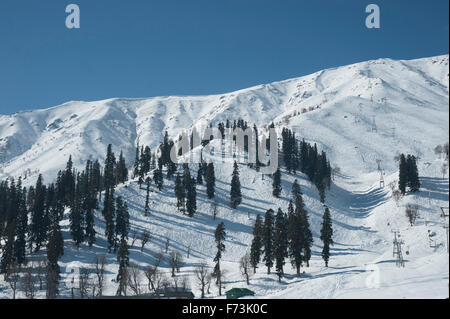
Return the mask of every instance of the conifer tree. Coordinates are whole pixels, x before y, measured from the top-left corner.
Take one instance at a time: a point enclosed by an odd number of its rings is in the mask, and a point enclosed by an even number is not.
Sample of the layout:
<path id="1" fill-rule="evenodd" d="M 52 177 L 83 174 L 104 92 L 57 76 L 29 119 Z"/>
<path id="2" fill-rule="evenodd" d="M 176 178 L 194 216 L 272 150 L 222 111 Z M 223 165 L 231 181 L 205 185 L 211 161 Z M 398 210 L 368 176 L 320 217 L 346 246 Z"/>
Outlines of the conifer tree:
<path id="1" fill-rule="evenodd" d="M 174 189 L 177 200 L 177 208 L 179 211 L 184 213 L 185 207 L 185 198 L 186 194 L 185 193 L 185 189 L 184 184 L 179 173 L 178 172 L 176 177 L 175 184 L 175 189 Z"/>
<path id="2" fill-rule="evenodd" d="M 128 203 L 124 202 L 121 196 L 117 196 L 116 199 L 116 223 L 115 230 L 116 238 L 125 239 L 123 238 L 128 239 L 129 227 L 129 214 L 127 204 Z"/>
<path id="3" fill-rule="evenodd" d="M 35 246 L 35 251 L 39 251 L 41 247 L 46 239 L 47 235 L 47 226 L 45 212 L 45 206 L 46 188 L 43 184 L 43 179 L 40 173 L 36 184 L 32 212 L 30 230 L 30 249 L 33 243 Z"/>
<path id="4" fill-rule="evenodd" d="M 162 157 L 158 158 L 158 166 L 154 171 L 153 178 L 157 188 L 158 188 L 159 191 L 161 191 L 163 187 L 163 182 L 162 163 Z"/>
<path id="5" fill-rule="evenodd" d="M 105 235 L 107 239 L 108 245 L 108 251 L 111 252 L 111 249 L 116 247 L 115 224 L 115 209 L 114 192 L 114 188 L 110 188 L 105 191 L 104 203 L 104 207 L 102 213 L 105 219 Z"/>
<path id="6" fill-rule="evenodd" d="M 133 177 L 135 178 L 139 175 L 140 169 L 140 157 L 139 142 L 136 147 L 135 161 L 133 165 Z"/>
<path id="7" fill-rule="evenodd" d="M 26 251 L 26 237 L 28 230 L 28 211 L 26 205 L 26 189 L 24 188 L 18 200 L 18 213 L 16 225 L 16 240 L 14 246 L 14 253 L 16 262 L 20 265 L 25 263 Z"/>
<path id="8" fill-rule="evenodd" d="M 210 199 L 214 198 L 215 194 L 215 175 L 214 166 L 212 162 L 210 162 L 207 164 L 206 173 L 206 190 L 208 198 Z"/>
<path id="9" fill-rule="evenodd" d="M 285 259 L 288 255 L 288 240 L 287 225 L 287 221 L 285 215 L 279 207 L 276 217 L 274 232 L 274 254 L 276 269 L 277 274 L 280 282 L 284 272 L 283 268 L 285 264 Z"/>
<path id="10" fill-rule="evenodd" d="M 281 193 L 282 188 L 281 187 L 281 175 L 279 167 L 273 175 L 273 196 L 277 198 L 279 198 Z"/>
<path id="11" fill-rule="evenodd" d="M 77 248 L 83 243 L 84 239 L 84 234 L 82 226 L 82 205 L 81 201 L 82 201 L 81 195 L 80 184 L 80 178 L 78 175 L 78 180 L 76 188 L 75 196 L 73 204 L 71 208 L 70 217 L 70 230 L 72 238 Z"/>
<path id="12" fill-rule="evenodd" d="M 263 228 L 263 233 L 262 235 L 264 251 L 264 256 L 263 260 L 268 269 L 267 273 L 270 274 L 271 268 L 273 266 L 274 252 L 274 246 L 273 248 L 274 240 L 274 221 L 273 210 L 269 209 L 266 213 Z"/>
<path id="13" fill-rule="evenodd" d="M 203 171 L 203 167 L 201 163 L 198 164 L 197 177 L 197 185 L 202 185 L 203 183 L 203 177 L 204 175 Z"/>
<path id="14" fill-rule="evenodd" d="M 291 189 L 292 199 L 295 201 L 297 197 L 300 193 L 301 196 L 302 194 L 300 187 L 300 184 L 299 186 L 298 181 L 299 180 L 295 179 Z"/>
<path id="15" fill-rule="evenodd" d="M 225 225 L 222 221 L 217 227 L 215 233 L 215 239 L 217 250 L 216 256 L 215 257 L 213 261 L 217 263 L 216 264 L 214 270 L 214 276 L 216 277 L 216 281 L 219 287 L 219 295 L 221 295 L 222 281 L 222 272 L 220 266 L 220 260 L 221 262 L 223 252 L 225 251 L 225 247 L 224 243 L 226 235 L 225 229 Z"/>
<path id="16" fill-rule="evenodd" d="M 325 210 L 323 217 L 320 240 L 321 239 L 324 245 L 322 252 L 322 257 L 325 262 L 325 266 L 328 267 L 328 263 L 330 255 L 330 245 L 333 245 L 333 238 L 332 240 L 333 233 L 331 216 L 328 207 L 326 207 Z"/>
<path id="17" fill-rule="evenodd" d="M 235 160 L 231 183 L 230 200 L 230 204 L 231 208 L 236 209 L 239 204 L 241 204 L 242 200 L 241 186 L 239 178 L 239 171 L 237 162 Z"/>
<path id="18" fill-rule="evenodd" d="M 116 184 L 123 183 L 127 181 L 128 179 L 128 168 L 127 170 L 125 159 L 123 155 L 123 152 L 121 151 L 118 162 L 117 161 L 116 178 Z"/>
<path id="19" fill-rule="evenodd" d="M 6 234 L 7 236 L 6 243 L 2 250 L 2 257 L 0 263 L 0 273 L 7 274 L 12 264 L 15 263 L 14 252 L 14 248 L 15 222 L 11 223 L 6 229 Z"/>
<path id="20" fill-rule="evenodd" d="M 255 224 L 253 230 L 253 238 L 251 246 L 250 255 L 250 262 L 253 268 L 255 274 L 256 270 L 259 263 L 261 259 L 262 248 L 263 244 L 262 238 L 263 230 L 262 220 L 260 215 L 257 215 L 255 222 Z"/>
<path id="21" fill-rule="evenodd" d="M 146 194 L 145 209 L 144 216 L 146 216 L 146 218 L 149 214 L 149 205 L 150 187 L 150 179 L 151 178 L 147 177 L 146 182 L 147 185 L 146 190 Z"/>
<path id="22" fill-rule="evenodd" d="M 195 180 L 191 177 L 188 166 L 186 166 L 183 183 L 186 191 L 186 210 L 189 217 L 193 217 L 195 213 L 197 208 L 196 199 L 196 187 Z"/>
<path id="23" fill-rule="evenodd" d="M 58 261 L 61 255 L 60 250 L 60 235 L 56 229 L 54 229 L 51 234 L 47 247 L 47 261 L 48 259 L 47 268 L 46 280 L 47 284 L 46 289 L 47 293 L 46 294 L 48 299 L 53 299 L 57 297 L 59 293 L 59 288 L 60 270 L 59 266 Z"/>
<path id="24" fill-rule="evenodd" d="M 311 256 L 311 249 L 313 242 L 313 238 L 312 233 L 310 229 L 309 219 L 308 214 L 306 209 L 303 209 L 300 216 L 301 220 L 301 225 L 303 236 L 304 242 L 303 240 L 304 248 L 304 261 L 306 262 L 306 266 L 309 267 L 309 263 Z"/>
<path id="25" fill-rule="evenodd" d="M 119 269 L 118 274 L 115 281 L 119 283 L 118 296 L 126 295 L 126 287 L 128 272 L 127 270 L 129 265 L 129 249 L 126 238 L 122 238 L 120 244 L 120 246 L 118 252 L 117 258 L 119 265 Z"/>
<path id="26" fill-rule="evenodd" d="M 116 162 L 114 153 L 112 151 L 112 146 L 110 143 L 107 148 L 107 153 L 105 161 L 104 174 L 104 189 L 106 189 L 115 186 L 115 178 Z"/>
<path id="27" fill-rule="evenodd" d="M 418 170 L 417 166 L 416 157 L 412 155 L 408 155 L 406 165 L 407 163 L 407 172 L 408 176 L 407 180 L 407 185 L 409 188 L 411 192 L 415 192 L 419 191 L 420 187 L 420 183 Z"/>
<path id="28" fill-rule="evenodd" d="M 404 195 L 406 192 L 406 188 L 408 180 L 408 175 L 406 159 L 404 154 L 401 154 L 400 156 L 399 169 L 399 180 L 398 185 L 400 192 Z"/>
<path id="29" fill-rule="evenodd" d="M 303 260 L 304 235 L 302 231 L 301 218 L 301 213 L 304 208 L 303 200 L 301 194 L 299 194 L 296 199 L 295 212 L 293 206 L 292 201 L 290 201 L 288 209 L 288 252 L 291 262 L 292 266 L 296 268 L 297 273 L 297 277 L 300 277 L 300 270 Z"/>

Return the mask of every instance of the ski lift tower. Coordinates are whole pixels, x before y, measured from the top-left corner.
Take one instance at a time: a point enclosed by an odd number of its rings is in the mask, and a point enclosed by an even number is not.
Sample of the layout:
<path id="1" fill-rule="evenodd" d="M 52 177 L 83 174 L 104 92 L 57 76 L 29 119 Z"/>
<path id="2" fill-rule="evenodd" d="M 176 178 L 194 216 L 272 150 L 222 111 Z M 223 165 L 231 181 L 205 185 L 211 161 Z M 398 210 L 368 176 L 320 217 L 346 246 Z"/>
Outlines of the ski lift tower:
<path id="1" fill-rule="evenodd" d="M 404 245 L 403 239 L 402 241 L 400 238 L 401 236 L 399 231 L 398 230 L 394 230 L 393 233 L 394 233 L 393 248 L 393 257 L 396 257 L 396 266 L 399 267 L 404 267 L 404 263 L 402 251 L 402 245 Z"/>

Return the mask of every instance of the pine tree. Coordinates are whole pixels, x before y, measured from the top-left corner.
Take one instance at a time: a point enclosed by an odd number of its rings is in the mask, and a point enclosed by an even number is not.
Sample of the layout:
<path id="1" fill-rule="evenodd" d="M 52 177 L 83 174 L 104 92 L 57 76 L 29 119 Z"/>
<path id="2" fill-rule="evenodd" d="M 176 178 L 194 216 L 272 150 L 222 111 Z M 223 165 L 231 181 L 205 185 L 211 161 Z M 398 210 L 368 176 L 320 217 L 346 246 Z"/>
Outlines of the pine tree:
<path id="1" fill-rule="evenodd" d="M 123 183 L 127 181 L 128 179 L 128 168 L 127 170 L 125 159 L 123 155 L 123 152 L 121 151 L 118 162 L 117 161 L 116 176 L 116 184 Z"/>
<path id="2" fill-rule="evenodd" d="M 330 245 L 333 245 L 333 238 L 332 240 L 333 233 L 331 217 L 328 207 L 326 207 L 325 210 L 323 217 L 322 226 L 320 239 L 321 239 L 324 245 L 322 252 L 322 257 L 325 262 L 325 266 L 328 267 L 328 263 L 330 255 Z"/>
<path id="3" fill-rule="evenodd" d="M 235 160 L 231 183 L 230 200 L 230 204 L 231 208 L 236 209 L 238 205 L 242 203 L 242 198 L 241 187 L 239 177 L 239 171 L 237 162 Z"/>
<path id="4" fill-rule="evenodd" d="M 281 193 L 282 188 L 281 187 L 281 175 L 279 167 L 273 175 L 273 196 L 277 198 L 279 198 Z"/>
<path id="5" fill-rule="evenodd" d="M 226 235 L 225 229 L 225 225 L 222 221 L 217 227 L 215 233 L 215 239 L 217 250 L 216 256 L 215 257 L 213 261 L 217 263 L 216 264 L 214 270 L 214 274 L 217 280 L 217 282 L 219 286 L 219 295 L 221 295 L 222 278 L 222 274 L 220 266 L 220 260 L 222 259 L 222 255 L 225 250 L 225 246 L 224 243 Z"/>
<path id="6" fill-rule="evenodd" d="M 34 199 L 33 203 L 30 230 L 30 249 L 32 246 L 32 244 L 35 244 L 35 251 L 39 251 L 41 247 L 46 239 L 47 235 L 47 227 L 45 215 L 45 206 L 46 188 L 43 184 L 43 179 L 41 174 L 40 174 L 37 181 L 35 189 Z"/>
<path id="7" fill-rule="evenodd" d="M 75 196 L 73 204 L 71 209 L 70 216 L 70 230 L 72 238 L 77 248 L 83 243 L 84 239 L 84 234 L 82 226 L 82 206 L 81 202 L 82 200 L 81 196 L 80 183 L 80 178 L 78 175 L 78 180 L 76 188 Z"/>
<path id="8" fill-rule="evenodd" d="M 26 251 L 26 235 L 28 231 L 28 211 L 26 205 L 26 189 L 24 188 L 19 199 L 18 200 L 19 204 L 18 209 L 18 215 L 16 225 L 16 240 L 14 246 L 14 253 L 16 262 L 20 265 L 25 263 Z"/>
<path id="9" fill-rule="evenodd" d="M 104 207 L 102 213 L 105 219 L 105 235 L 107 239 L 108 245 L 108 251 L 111 252 L 111 249 L 116 247 L 115 224 L 115 211 L 114 192 L 114 188 L 110 188 L 105 191 L 104 203 Z"/>
<path id="10" fill-rule="evenodd" d="M 295 179 L 291 189 L 292 199 L 295 201 L 297 197 L 299 194 L 302 195 L 302 193 L 297 179 Z"/>
<path id="11" fill-rule="evenodd" d="M 186 194 L 184 184 L 179 173 L 178 172 L 176 177 L 175 184 L 175 189 L 174 189 L 177 200 L 177 208 L 179 211 L 184 213 L 185 207 L 185 198 Z"/>
<path id="12" fill-rule="evenodd" d="M 112 146 L 110 143 L 107 148 L 107 153 L 105 161 L 104 174 L 104 189 L 106 189 L 115 186 L 115 178 L 116 162 L 114 154 L 112 151 Z"/>
<path id="13" fill-rule="evenodd" d="M 304 261 L 306 262 L 306 266 L 309 267 L 309 261 L 311 257 L 311 249 L 313 242 L 313 238 L 312 233 L 310 229 L 308 214 L 306 210 L 307 209 L 303 209 L 300 216 L 301 220 L 301 224 L 303 236 L 304 242 L 303 240 L 304 248 Z"/>
<path id="14" fill-rule="evenodd" d="M 115 281 L 119 283 L 118 296 L 126 295 L 126 291 L 127 273 L 128 273 L 127 269 L 129 265 L 129 249 L 126 238 L 122 238 L 120 244 L 120 246 L 118 252 L 117 258 L 119 265 L 119 269 L 118 274 Z"/>
<path id="15" fill-rule="evenodd" d="M 57 297 L 59 293 L 59 288 L 58 288 L 60 276 L 60 270 L 59 266 L 58 261 L 61 256 L 60 249 L 60 234 L 58 234 L 57 229 L 54 229 L 50 237 L 47 247 L 47 261 L 48 259 L 47 268 L 47 299 L 53 299 Z"/>
<path id="16" fill-rule="evenodd" d="M 162 157 L 158 158 L 158 166 L 154 171 L 153 178 L 157 188 L 158 188 L 159 191 L 161 191 L 163 187 L 163 182 L 162 163 Z"/>
<path id="17" fill-rule="evenodd" d="M 270 274 L 271 268 L 273 265 L 274 253 L 273 249 L 274 249 L 273 245 L 274 241 L 274 217 L 273 215 L 274 211 L 270 208 L 266 213 L 263 228 L 263 233 L 262 235 L 264 251 L 264 256 L 263 260 L 268 270 L 267 274 Z"/>
<path id="18" fill-rule="evenodd" d="M 416 192 L 420 190 L 420 183 L 418 170 L 416 161 L 416 157 L 412 155 L 408 155 L 406 163 L 407 167 L 407 171 L 408 177 L 407 185 L 409 188 L 411 192 Z"/>
<path id="19" fill-rule="evenodd" d="M 197 185 L 202 185 L 203 183 L 203 178 L 204 174 L 203 171 L 203 167 L 201 163 L 198 164 L 197 177 Z"/>
<path id="20" fill-rule="evenodd" d="M 287 221 L 284 214 L 279 207 L 276 217 L 274 233 L 274 254 L 276 269 L 277 274 L 280 282 L 284 272 L 283 268 L 285 264 L 285 259 L 288 255 L 288 240 L 287 225 Z"/>
<path id="21" fill-rule="evenodd" d="M 11 223 L 8 228 L 7 226 L 6 233 L 7 237 L 6 244 L 3 248 L 1 261 L 0 262 L 0 273 L 6 274 L 10 268 L 11 265 L 15 262 L 14 253 L 14 244 L 15 226 L 15 222 Z"/>
<path id="22" fill-rule="evenodd" d="M 406 188 L 408 180 L 408 176 L 406 159 L 404 154 L 401 154 L 400 156 L 399 169 L 399 180 L 398 184 L 400 192 L 404 195 L 406 192 Z"/>
<path id="23" fill-rule="evenodd" d="M 116 238 L 127 239 L 128 239 L 129 227 L 129 214 L 127 204 L 128 203 L 124 202 L 121 196 L 117 196 L 116 199 L 116 221 L 115 232 Z"/>
<path id="24" fill-rule="evenodd" d="M 292 266 L 296 268 L 297 273 L 297 277 L 300 277 L 300 268 L 302 264 L 303 260 L 303 254 L 304 240 L 301 223 L 301 213 L 304 208 L 303 200 L 301 194 L 299 194 L 296 199 L 295 212 L 293 206 L 292 201 L 290 201 L 288 209 L 288 252 L 291 262 Z"/>
<path id="25" fill-rule="evenodd" d="M 96 232 L 94 226 L 95 221 L 94 216 L 94 210 L 96 207 L 96 198 L 95 194 L 91 193 L 90 194 L 89 201 L 89 205 L 86 211 L 85 222 L 86 226 L 85 227 L 85 234 L 89 247 L 92 247 L 95 242 L 95 238 Z"/>
<path id="26" fill-rule="evenodd" d="M 210 199 L 214 198 L 215 194 L 215 175 L 214 166 L 212 162 L 210 162 L 207 164 L 206 173 L 206 192 L 209 199 Z"/>
<path id="27" fill-rule="evenodd" d="M 261 215 L 257 215 L 255 222 L 255 224 L 253 230 L 253 238 L 251 246 L 250 255 L 250 262 L 253 268 L 255 274 L 258 265 L 261 259 L 262 248 L 263 244 L 262 238 L 263 230 L 262 220 L 260 216 Z"/>
<path id="28" fill-rule="evenodd" d="M 196 186 L 195 181 L 191 176 L 188 168 L 185 172 L 184 179 L 183 183 L 186 190 L 186 210 L 189 217 L 193 217 L 196 212 L 197 207 L 196 198 Z"/>
<path id="29" fill-rule="evenodd" d="M 140 169 L 140 159 L 139 142 L 136 147 L 135 161 L 133 167 L 133 177 L 135 178 L 139 175 Z"/>
<path id="30" fill-rule="evenodd" d="M 150 187 L 150 179 L 148 176 L 146 182 L 147 185 L 146 190 L 146 194 L 145 209 L 144 216 L 146 216 L 146 218 L 149 214 L 149 205 Z"/>

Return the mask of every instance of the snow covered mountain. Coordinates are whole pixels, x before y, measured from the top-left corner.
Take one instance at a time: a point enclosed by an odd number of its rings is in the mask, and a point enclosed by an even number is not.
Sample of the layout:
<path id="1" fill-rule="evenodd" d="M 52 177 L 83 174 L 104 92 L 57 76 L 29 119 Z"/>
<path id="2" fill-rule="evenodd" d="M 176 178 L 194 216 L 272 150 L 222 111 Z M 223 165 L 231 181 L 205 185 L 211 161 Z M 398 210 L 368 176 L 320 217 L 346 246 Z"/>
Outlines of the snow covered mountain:
<path id="1" fill-rule="evenodd" d="M 320 231 L 323 209 L 316 189 L 303 174 L 282 174 L 282 195 L 278 200 L 272 196 L 272 181 L 241 164 L 240 170 L 244 201 L 237 210 L 231 210 L 228 205 L 232 167 L 229 162 L 216 166 L 218 218 L 214 220 L 204 186 L 198 186 L 198 211 L 193 219 L 177 213 L 172 183 L 165 181 L 164 190 L 151 192 L 151 215 L 144 217 L 145 190 L 140 190 L 135 179 L 118 187 L 116 193 L 129 201 L 131 232 L 148 229 L 153 237 L 142 253 L 138 242 L 130 251 L 130 260 L 143 266 L 152 263 L 169 237 L 173 249 L 190 256 L 182 270 L 183 275 L 190 276 L 194 293 L 199 294 L 191 272 L 200 261 L 208 261 L 210 266 L 215 253 L 214 228 L 223 220 L 227 231 L 226 250 L 224 256 L 225 288 L 246 286 L 239 273 L 239 260 L 249 248 L 255 217 L 270 208 L 287 210 L 292 182 L 299 179 L 314 238 L 313 254 L 310 267 L 298 278 L 287 263 L 284 281 L 279 284 L 275 274 L 268 276 L 262 268 L 251 280 L 251 289 L 261 298 L 448 298 L 449 263 L 444 226 L 449 221 L 440 217 L 440 206 L 448 206 L 449 194 L 448 181 L 440 170 L 445 160 L 434 153 L 435 146 L 449 142 L 449 56 L 445 55 L 408 61 L 380 59 L 317 72 L 307 76 L 246 89 L 226 94 L 195 97 L 158 97 L 146 99 L 114 99 L 92 102 L 71 102 L 49 109 L 16 113 L 10 116 L 0 116 L 0 180 L 9 176 L 26 177 L 25 184 L 33 184 L 40 172 L 49 183 L 65 165 L 69 155 L 73 156 L 75 166 L 82 169 L 87 159 L 104 159 L 107 145 L 112 144 L 115 152 L 123 150 L 129 164 L 133 161 L 136 143 L 156 147 L 162 139 L 165 129 L 172 137 L 189 128 L 226 120 L 243 119 L 263 129 L 273 121 L 277 128 L 290 127 L 296 131 L 298 137 L 317 143 L 320 150 L 325 149 L 333 167 L 341 168 L 326 196 L 326 204 L 330 209 L 333 221 L 335 245 L 331 249 L 330 267 L 325 268 L 321 256 Z M 106 293 L 113 294 L 117 288 L 111 281 L 117 274 L 118 266 L 115 254 L 106 254 L 102 214 L 96 214 L 97 241 L 94 247 L 75 248 L 70 238 L 68 219 L 64 220 L 65 253 L 60 262 L 64 278 L 70 275 L 70 270 L 79 267 L 90 268 L 95 254 L 105 254 L 108 260 Z M 394 159 L 400 152 L 417 155 L 422 187 L 420 193 L 406 196 L 396 203 L 389 184 L 398 179 L 398 162 Z M 392 230 L 399 230 L 405 243 L 405 268 L 396 267 L 392 252 Z M 421 216 L 415 226 L 410 226 L 405 215 L 406 204 L 418 204 Z M 380 187 L 379 165 L 384 174 L 385 187 Z M 210 297 L 214 298 L 218 295 L 216 287 L 212 287 Z M 0 289 L 0 298 L 9 296 Z M 169 271 L 167 262 L 162 265 Z"/>
<path id="2" fill-rule="evenodd" d="M 295 128 L 306 138 L 319 142 L 331 152 L 333 161 L 345 170 L 348 156 L 356 157 L 363 151 L 367 157 L 358 165 L 367 172 L 373 170 L 375 154 L 387 155 L 392 150 L 385 148 L 385 138 L 396 136 L 388 140 L 393 147 L 413 147 L 400 151 L 410 151 L 419 155 L 424 149 L 424 142 L 432 142 L 430 147 L 446 138 L 441 133 L 448 133 L 448 122 L 442 121 L 448 113 L 448 55 L 408 61 L 380 59 L 322 71 L 298 78 L 254 87 L 226 94 L 194 97 L 159 97 L 144 99 L 113 99 L 91 102 L 69 102 L 57 107 L 41 110 L 20 112 L 10 116 L 0 116 L 0 178 L 11 176 L 36 177 L 39 171 L 47 180 L 54 178 L 56 171 L 62 168 L 70 154 L 74 157 L 76 166 L 82 167 L 87 159 L 104 159 L 107 144 L 112 144 L 117 152 L 122 149 L 128 161 L 134 160 L 134 146 L 137 142 L 154 147 L 161 141 L 165 129 L 172 137 L 194 125 L 202 125 L 227 119 L 244 119 L 261 127 L 274 121 L 278 124 Z M 333 148 L 332 138 L 351 140 L 351 149 Z M 379 133 L 375 139 L 367 131 L 372 129 L 374 122 Z M 420 138 L 419 132 L 428 135 L 426 141 Z M 412 137 L 417 143 L 413 146 L 409 143 Z M 346 155 L 339 157 L 337 152 Z"/>

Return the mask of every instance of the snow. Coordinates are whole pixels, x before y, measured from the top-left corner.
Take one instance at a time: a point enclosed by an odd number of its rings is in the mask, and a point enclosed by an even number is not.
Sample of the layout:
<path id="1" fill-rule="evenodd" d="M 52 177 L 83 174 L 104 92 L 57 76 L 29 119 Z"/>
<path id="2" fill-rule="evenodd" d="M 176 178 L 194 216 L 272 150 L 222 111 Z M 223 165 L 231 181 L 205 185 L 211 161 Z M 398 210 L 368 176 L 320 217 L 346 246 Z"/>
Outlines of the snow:
<path id="1" fill-rule="evenodd" d="M 18 113 L 11 116 L 0 116 L 0 180 L 10 176 L 24 176 L 29 168 L 25 184 L 33 184 L 39 172 L 50 182 L 71 154 L 77 167 L 82 169 L 86 159 L 104 159 L 107 144 L 112 143 L 115 152 L 123 150 L 129 165 L 134 158 L 135 143 L 157 147 L 166 129 L 172 137 L 195 125 L 241 118 L 263 129 L 274 120 L 278 130 L 285 126 L 294 129 L 299 137 L 318 144 L 318 149 L 326 151 L 332 165 L 341 168 L 326 196 L 326 205 L 330 208 L 335 233 L 329 268 L 325 268 L 320 255 L 323 246 L 319 238 L 323 209 L 316 189 L 303 174 L 294 175 L 282 172 L 282 195 L 279 200 L 272 196 L 271 178 L 260 175 L 245 165 L 239 165 L 244 200 L 237 210 L 231 210 L 228 205 L 232 164 L 216 158 L 216 196 L 219 212 L 216 220 L 212 218 L 211 201 L 207 199 L 204 186 L 198 186 L 198 211 L 193 219 L 177 212 L 172 182 L 165 180 L 164 189 L 159 193 L 153 186 L 150 198 L 151 216 L 144 217 L 145 189 L 140 190 L 135 179 L 118 187 L 116 193 L 127 200 L 131 216 L 131 233 L 148 229 L 152 238 L 141 254 L 139 239 L 130 251 L 130 259 L 143 267 L 152 263 L 168 237 L 171 241 L 169 250 L 180 251 L 187 261 L 180 274 L 190 276 L 198 262 L 207 261 L 212 268 L 215 252 L 214 231 L 218 223 L 224 221 L 227 233 L 223 267 L 226 271 L 224 288 L 247 287 L 239 272 L 239 260 L 249 248 L 252 238 L 252 227 L 257 214 L 280 207 L 286 212 L 293 180 L 299 179 L 314 238 L 313 254 L 310 267 L 302 267 L 302 277 L 298 278 L 287 260 L 285 277 L 280 284 L 275 274 L 267 275 L 263 263 L 251 280 L 251 288 L 259 298 L 448 298 L 449 264 L 444 225 L 448 225 L 448 219 L 440 218 L 440 206 L 448 206 L 449 196 L 448 179 L 443 178 L 440 170 L 444 161 L 433 153 L 434 146 L 447 142 L 449 133 L 448 55 L 409 61 L 380 59 L 322 71 L 306 76 L 220 95 L 192 97 L 160 97 L 145 99 L 114 99 L 92 102 L 71 102 L 50 109 Z M 108 260 L 106 293 L 114 294 L 118 286 L 112 280 L 117 274 L 118 266 L 115 254 L 107 254 L 101 212 L 96 213 L 97 242 L 92 249 L 84 246 L 77 250 L 72 244 L 68 229 L 68 217 L 64 220 L 65 252 L 60 263 L 64 278 L 69 278 L 71 266 L 90 268 L 95 254 L 105 254 Z M 394 201 L 389 185 L 398 179 L 398 163 L 393 158 L 402 152 L 417 155 L 422 188 L 418 194 L 404 196 L 398 204 Z M 399 230 L 404 243 L 405 268 L 396 267 L 392 252 L 393 230 Z M 411 228 L 405 214 L 405 206 L 410 203 L 419 205 L 420 218 Z M 380 189 L 377 159 L 384 171 L 385 187 Z M 428 231 L 435 233 L 436 247 L 430 248 Z M 0 280 L 0 298 L 8 296 L 5 283 Z M 217 287 L 212 285 L 210 298 L 219 298 Z M 192 276 L 190 282 L 195 294 L 199 297 L 199 290 Z M 166 260 L 162 265 L 166 273 L 170 271 Z M 190 257 L 186 259 L 188 247 L 192 247 Z M 197 165 L 191 165 L 191 172 L 195 174 Z"/>

